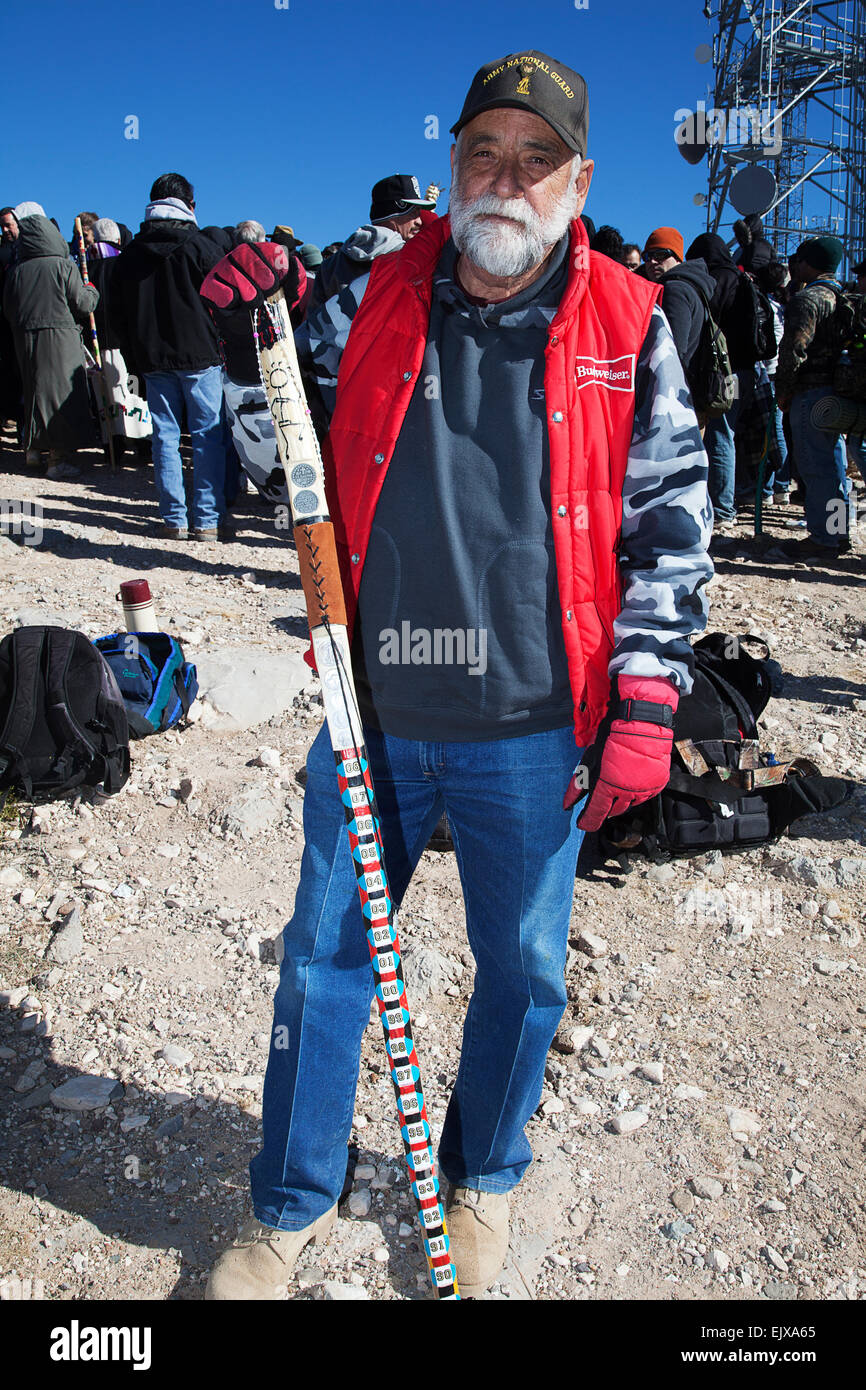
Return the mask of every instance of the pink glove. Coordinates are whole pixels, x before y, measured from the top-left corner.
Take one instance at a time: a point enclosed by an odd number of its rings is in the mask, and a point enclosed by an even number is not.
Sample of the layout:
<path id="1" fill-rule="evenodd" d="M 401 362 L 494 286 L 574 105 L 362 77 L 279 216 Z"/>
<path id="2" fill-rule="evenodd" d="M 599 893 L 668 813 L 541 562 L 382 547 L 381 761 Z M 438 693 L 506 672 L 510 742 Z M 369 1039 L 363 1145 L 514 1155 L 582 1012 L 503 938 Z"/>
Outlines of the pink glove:
<path id="1" fill-rule="evenodd" d="M 277 243 L 241 243 L 220 260 L 205 277 L 200 292 L 203 298 L 220 310 L 233 310 L 245 307 L 260 308 L 266 299 L 285 281 L 284 287 L 290 306 L 297 295 L 297 264 L 295 256 L 290 258 L 287 248 Z M 290 282 L 292 269 L 295 278 Z"/>
<path id="2" fill-rule="evenodd" d="M 619 815 L 662 791 L 669 779 L 674 730 L 661 723 L 663 712 L 658 710 L 658 723 L 655 716 L 644 719 L 614 718 L 602 749 L 598 777 L 586 807 L 578 821 L 578 827 L 586 831 L 597 831 L 607 817 Z M 671 721 L 678 704 L 679 692 L 672 682 L 663 677 L 642 677 L 619 675 L 618 684 L 620 702 L 645 701 L 670 707 Z M 571 807 L 585 794 L 586 788 L 575 776 L 570 783 L 564 801 L 565 809 Z"/>

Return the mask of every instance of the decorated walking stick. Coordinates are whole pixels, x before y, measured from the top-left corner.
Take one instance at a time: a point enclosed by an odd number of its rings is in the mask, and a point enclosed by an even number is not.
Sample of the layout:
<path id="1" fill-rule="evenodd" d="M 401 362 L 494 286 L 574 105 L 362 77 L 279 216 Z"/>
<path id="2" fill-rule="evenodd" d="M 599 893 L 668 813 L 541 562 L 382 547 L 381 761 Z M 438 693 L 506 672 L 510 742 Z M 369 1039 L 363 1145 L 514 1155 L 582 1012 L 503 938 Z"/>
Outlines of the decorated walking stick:
<path id="1" fill-rule="evenodd" d="M 111 422 L 109 407 L 110 396 L 105 375 L 105 370 L 100 351 L 94 314 L 91 310 L 89 318 L 93 355 L 102 377 L 103 397 L 105 408 L 105 418 L 110 466 L 112 472 L 116 470 Z M 91 285 L 87 269 L 86 252 L 80 216 L 75 218 L 75 228 L 77 239 L 80 271 L 85 285 Z"/>
<path id="2" fill-rule="evenodd" d="M 344 600 L 332 523 L 328 512 L 321 455 L 303 389 L 286 299 L 281 288 L 267 299 L 263 310 L 252 315 L 262 379 L 273 421 L 279 456 L 286 475 L 302 582 L 330 740 L 334 751 L 339 791 L 344 806 L 350 845 L 375 981 L 375 998 L 381 1019 L 411 1187 L 415 1196 L 432 1285 L 440 1299 L 460 1298 L 451 1257 L 402 968 L 395 909 L 386 874 L 377 806 L 353 680 Z"/>

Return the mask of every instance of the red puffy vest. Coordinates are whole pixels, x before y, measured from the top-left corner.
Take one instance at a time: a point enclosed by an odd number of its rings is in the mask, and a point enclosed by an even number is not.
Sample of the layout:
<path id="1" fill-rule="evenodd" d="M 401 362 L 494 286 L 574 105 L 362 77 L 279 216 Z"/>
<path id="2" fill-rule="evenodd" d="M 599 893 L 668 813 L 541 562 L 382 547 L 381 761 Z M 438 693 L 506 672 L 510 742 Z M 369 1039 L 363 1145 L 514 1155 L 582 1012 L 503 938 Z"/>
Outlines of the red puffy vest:
<path id="1" fill-rule="evenodd" d="M 581 748 L 592 741 L 611 694 L 607 666 L 614 642 L 613 623 L 622 606 L 617 554 L 622 513 L 622 488 L 633 427 L 635 366 L 660 289 L 590 249 L 582 222 L 571 223 L 570 269 L 566 289 L 549 331 L 546 350 L 545 390 L 550 446 L 551 503 L 562 625 L 574 704 L 576 744 Z M 324 452 L 328 499 L 331 506 L 351 635 L 368 541 L 380 492 L 423 360 L 429 322 L 433 273 L 450 230 L 448 217 L 432 219 L 401 251 L 376 259 L 340 363 L 336 405 Z"/>

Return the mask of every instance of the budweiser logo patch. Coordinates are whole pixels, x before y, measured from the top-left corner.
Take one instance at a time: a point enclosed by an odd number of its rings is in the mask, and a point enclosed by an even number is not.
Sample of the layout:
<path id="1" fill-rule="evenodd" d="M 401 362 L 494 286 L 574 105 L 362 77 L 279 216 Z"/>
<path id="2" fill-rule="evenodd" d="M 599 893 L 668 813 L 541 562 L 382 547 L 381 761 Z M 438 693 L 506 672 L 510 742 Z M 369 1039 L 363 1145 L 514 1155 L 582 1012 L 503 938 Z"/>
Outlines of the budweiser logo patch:
<path id="1" fill-rule="evenodd" d="M 634 390 L 634 377 L 635 355 L 625 355 L 616 359 L 597 359 L 587 356 L 578 356 L 575 360 L 575 373 L 578 390 L 592 383 L 609 389 L 630 392 Z"/>

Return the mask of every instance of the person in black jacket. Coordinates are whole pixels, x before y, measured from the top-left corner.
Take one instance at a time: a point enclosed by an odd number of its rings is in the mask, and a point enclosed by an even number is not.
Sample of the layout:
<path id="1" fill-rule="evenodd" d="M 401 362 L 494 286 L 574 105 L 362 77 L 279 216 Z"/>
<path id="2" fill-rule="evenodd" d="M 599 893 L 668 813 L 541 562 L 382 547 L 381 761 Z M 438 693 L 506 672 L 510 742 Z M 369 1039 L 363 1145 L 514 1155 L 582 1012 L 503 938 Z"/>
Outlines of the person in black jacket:
<path id="1" fill-rule="evenodd" d="M 716 285 L 702 260 L 683 261 L 683 237 L 676 228 L 663 227 L 651 232 L 644 249 L 645 277 L 662 286 L 662 308 L 667 318 L 687 381 L 691 389 L 694 362 L 707 316 L 706 302 L 711 300 Z M 707 421 L 699 416 L 699 424 L 703 432 Z"/>
<path id="2" fill-rule="evenodd" d="M 189 536 L 188 512 L 179 447 L 182 417 L 185 411 L 193 449 L 192 523 L 196 540 L 217 540 L 224 514 L 225 451 L 223 437 L 223 403 L 219 345 L 215 326 L 198 293 L 204 277 L 230 246 L 222 228 L 197 228 L 193 185 L 176 172 L 155 180 L 140 231 L 119 256 L 112 278 L 111 314 L 122 348 L 142 371 L 153 424 L 153 460 L 164 536 L 178 541 Z"/>
<path id="3" fill-rule="evenodd" d="M 715 530 L 732 529 L 736 516 L 734 491 L 735 485 L 736 457 L 734 436 L 741 410 L 750 403 L 754 392 L 755 373 L 753 362 L 747 358 L 743 341 L 743 323 L 735 308 L 741 275 L 722 238 L 707 232 L 694 240 L 686 253 L 686 262 L 703 261 L 714 283 L 714 290 L 710 305 L 712 316 L 726 338 L 732 368 L 737 377 L 737 394 L 731 409 L 726 415 L 712 417 L 706 424 L 704 439 L 709 465 L 708 486 L 716 523 Z"/>
<path id="4" fill-rule="evenodd" d="M 738 246 L 737 264 L 748 273 L 757 278 L 776 257 L 771 243 L 764 237 L 762 220 L 759 214 L 751 213 L 741 220 L 735 222 L 732 229 L 737 240 Z"/>

